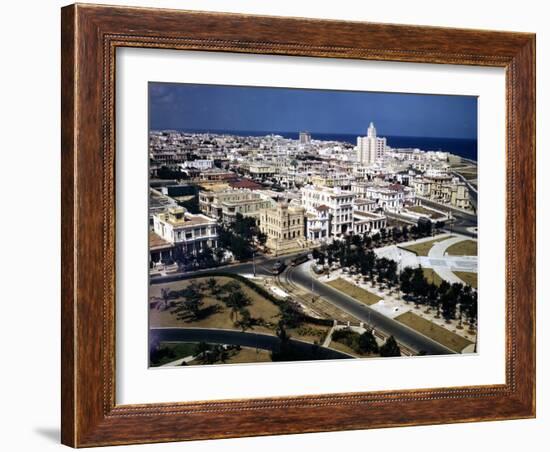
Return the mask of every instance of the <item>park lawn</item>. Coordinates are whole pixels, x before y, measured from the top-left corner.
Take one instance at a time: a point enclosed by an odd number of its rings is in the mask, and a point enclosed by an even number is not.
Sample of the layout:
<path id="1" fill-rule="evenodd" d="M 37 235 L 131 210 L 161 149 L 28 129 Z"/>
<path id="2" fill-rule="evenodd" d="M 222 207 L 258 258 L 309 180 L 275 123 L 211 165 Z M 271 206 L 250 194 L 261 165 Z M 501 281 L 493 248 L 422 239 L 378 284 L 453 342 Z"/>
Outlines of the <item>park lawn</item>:
<path id="1" fill-rule="evenodd" d="M 407 208 L 407 210 L 417 213 L 422 214 L 434 219 L 445 217 L 442 214 L 434 210 L 426 208 L 422 206 L 418 205 L 410 207 Z"/>
<path id="2" fill-rule="evenodd" d="M 446 236 L 435 239 L 414 244 L 401 247 L 406 250 L 410 251 L 420 256 L 428 256 L 428 253 L 435 243 L 443 241 L 448 239 L 452 237 L 452 235 L 446 235 Z"/>
<path id="3" fill-rule="evenodd" d="M 151 363 L 151 367 L 158 367 L 188 356 L 193 355 L 196 345 L 195 343 L 161 342 L 159 347 L 167 349 L 171 351 L 171 356 L 166 356 L 162 357 L 159 361 L 155 363 Z"/>
<path id="4" fill-rule="evenodd" d="M 394 318 L 400 322 L 443 345 L 456 352 L 459 353 L 472 342 L 440 326 L 409 311 Z"/>
<path id="5" fill-rule="evenodd" d="M 201 328 L 240 329 L 234 325 L 234 321 L 231 317 L 231 310 L 226 307 L 221 300 L 217 299 L 211 295 L 205 286 L 201 292 L 205 294 L 203 309 L 218 305 L 218 311 L 198 320 L 180 320 L 168 310 L 163 311 L 155 308 L 150 308 L 149 313 L 149 321 L 151 327 L 197 327 Z M 270 301 L 266 299 L 253 290 L 233 278 L 225 277 L 214 277 L 220 286 L 232 281 L 237 282 L 243 291 L 249 298 L 253 302 L 245 308 L 250 311 L 251 316 L 256 319 L 261 318 L 273 324 L 273 330 L 264 326 L 255 326 L 251 328 L 254 332 L 273 333 L 280 316 L 280 311 L 278 307 Z M 201 277 L 164 284 L 154 285 L 150 287 L 150 297 L 159 297 L 161 292 L 161 288 L 168 288 L 174 290 L 181 290 L 193 282 L 198 283 L 205 283 L 210 277 Z"/>
<path id="6" fill-rule="evenodd" d="M 372 305 L 376 303 L 383 298 L 359 287 L 354 284 L 347 281 L 341 278 L 336 278 L 338 279 L 328 282 L 327 284 L 336 289 L 367 305 Z"/>
<path id="7" fill-rule="evenodd" d="M 459 256 L 477 256 L 477 241 L 471 240 L 465 240 L 460 242 L 459 242 L 452 245 L 445 250 L 448 255 Z"/>
<path id="8" fill-rule="evenodd" d="M 294 339 L 300 340 L 311 343 L 317 343 L 321 344 L 331 328 L 328 326 L 319 325 L 310 323 L 303 322 L 299 327 L 290 329 L 288 331 L 289 335 Z"/>
<path id="9" fill-rule="evenodd" d="M 253 363 L 262 362 L 272 362 L 271 355 L 270 351 L 259 349 L 247 348 L 243 348 L 232 356 L 224 363 L 227 364 Z"/>
<path id="10" fill-rule="evenodd" d="M 442 279 L 433 269 L 429 268 L 423 268 L 423 273 L 428 283 L 437 285 L 438 286 L 442 283 Z"/>
<path id="11" fill-rule="evenodd" d="M 271 356 L 271 352 L 266 350 L 243 347 L 239 350 L 228 350 L 229 358 L 225 362 L 219 361 L 212 363 L 216 365 L 252 363 L 265 362 L 272 362 Z M 211 365 L 211 364 L 202 362 L 197 359 L 188 362 L 188 366 L 192 366 Z"/>
<path id="12" fill-rule="evenodd" d="M 478 288 L 477 285 L 478 278 L 477 277 L 477 273 L 473 272 L 463 272 L 455 271 L 454 274 L 459 278 L 466 284 L 476 289 Z"/>
<path id="13" fill-rule="evenodd" d="M 347 345 L 335 340 L 331 340 L 330 345 L 329 343 L 329 348 L 343 352 L 358 358 L 365 357 L 369 357 L 376 356 L 378 355 L 362 355 L 357 353 L 357 352 Z"/>

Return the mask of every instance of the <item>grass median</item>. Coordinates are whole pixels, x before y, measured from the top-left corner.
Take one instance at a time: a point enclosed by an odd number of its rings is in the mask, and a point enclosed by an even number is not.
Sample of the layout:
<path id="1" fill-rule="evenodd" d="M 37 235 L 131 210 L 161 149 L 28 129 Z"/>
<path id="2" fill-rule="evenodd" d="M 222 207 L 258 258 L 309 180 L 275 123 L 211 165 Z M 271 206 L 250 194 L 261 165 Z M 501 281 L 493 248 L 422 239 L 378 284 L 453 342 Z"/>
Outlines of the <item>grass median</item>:
<path id="1" fill-rule="evenodd" d="M 420 256 L 428 256 L 429 251 L 430 251 L 434 244 L 448 239 L 452 237 L 451 234 L 443 237 L 431 240 L 400 247 L 406 250 L 410 251 Z"/>
<path id="2" fill-rule="evenodd" d="M 446 254 L 454 256 L 477 256 L 477 241 L 469 240 L 465 240 L 454 244 L 450 246 L 446 249 Z"/>
<path id="3" fill-rule="evenodd" d="M 467 285 L 472 287 L 476 289 L 478 288 L 477 283 L 478 279 L 477 277 L 477 273 L 473 272 L 462 272 L 456 271 L 453 273 Z"/>
<path id="4" fill-rule="evenodd" d="M 409 327 L 430 338 L 452 350 L 459 353 L 466 347 L 472 344 L 472 342 L 438 325 L 411 312 L 407 312 L 394 318 L 395 320 Z"/>
<path id="5" fill-rule="evenodd" d="M 383 298 L 359 287 L 354 284 L 347 281 L 341 278 L 336 278 L 338 279 L 328 282 L 327 284 L 336 289 L 367 305 L 372 305 L 376 303 Z"/>

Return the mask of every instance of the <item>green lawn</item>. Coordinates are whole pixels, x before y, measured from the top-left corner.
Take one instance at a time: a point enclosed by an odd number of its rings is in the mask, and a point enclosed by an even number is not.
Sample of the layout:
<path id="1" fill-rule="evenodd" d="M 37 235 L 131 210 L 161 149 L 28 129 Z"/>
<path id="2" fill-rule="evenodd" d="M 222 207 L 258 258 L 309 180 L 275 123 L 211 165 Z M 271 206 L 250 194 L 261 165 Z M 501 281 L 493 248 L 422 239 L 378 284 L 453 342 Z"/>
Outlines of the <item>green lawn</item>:
<path id="1" fill-rule="evenodd" d="M 435 243 L 443 241 L 448 239 L 452 237 L 452 235 L 447 235 L 440 238 L 422 242 L 409 245 L 402 247 L 404 249 L 412 252 L 420 256 L 428 256 L 428 253 Z"/>
<path id="2" fill-rule="evenodd" d="M 454 351 L 459 353 L 472 342 L 440 326 L 409 311 L 396 317 L 395 320 L 400 322 L 419 332 Z"/>
<path id="3" fill-rule="evenodd" d="M 477 277 L 477 273 L 473 272 L 461 272 L 455 271 L 454 274 L 459 278 L 466 284 L 476 289 L 478 288 L 477 285 L 478 278 Z"/>
<path id="4" fill-rule="evenodd" d="M 460 242 L 459 242 L 452 245 L 446 249 L 447 254 L 457 256 L 477 256 L 477 241 L 471 240 L 465 240 Z"/>
<path id="5" fill-rule="evenodd" d="M 361 302 L 365 304 L 370 305 L 374 304 L 381 300 L 381 297 L 359 287 L 354 284 L 347 281 L 341 278 L 328 282 L 327 284 Z"/>

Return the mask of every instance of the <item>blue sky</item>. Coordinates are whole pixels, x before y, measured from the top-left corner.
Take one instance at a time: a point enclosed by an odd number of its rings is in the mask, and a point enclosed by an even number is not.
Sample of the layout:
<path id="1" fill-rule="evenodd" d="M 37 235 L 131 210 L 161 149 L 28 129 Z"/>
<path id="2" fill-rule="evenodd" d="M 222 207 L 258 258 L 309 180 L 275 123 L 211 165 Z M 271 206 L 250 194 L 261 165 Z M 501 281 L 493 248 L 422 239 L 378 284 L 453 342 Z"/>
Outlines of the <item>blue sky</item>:
<path id="1" fill-rule="evenodd" d="M 477 98 L 473 96 L 459 96 L 408 94 L 278 88 L 263 88 L 215 85 L 151 83 L 149 84 L 150 128 L 158 130 L 165 129 L 243 131 L 266 132 L 297 132 L 305 129 L 313 133 L 365 135 L 369 122 L 374 122 L 379 135 L 477 139 Z"/>

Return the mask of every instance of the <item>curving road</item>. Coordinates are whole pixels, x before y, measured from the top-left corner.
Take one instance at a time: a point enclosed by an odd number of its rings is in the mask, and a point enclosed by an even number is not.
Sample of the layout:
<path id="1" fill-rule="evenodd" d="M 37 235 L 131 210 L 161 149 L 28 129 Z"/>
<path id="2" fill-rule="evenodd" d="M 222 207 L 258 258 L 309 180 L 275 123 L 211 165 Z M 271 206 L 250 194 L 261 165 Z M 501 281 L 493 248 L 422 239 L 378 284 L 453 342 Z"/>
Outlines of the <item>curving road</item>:
<path id="1" fill-rule="evenodd" d="M 219 344 L 238 345 L 244 347 L 257 348 L 270 351 L 276 350 L 279 346 L 280 340 L 277 336 L 258 333 L 244 332 L 232 330 L 201 328 L 189 328 L 158 327 L 150 329 L 150 340 L 155 340 L 167 342 L 189 342 L 193 343 L 206 342 L 212 344 Z M 290 339 L 291 343 L 298 349 L 307 352 L 315 351 L 319 357 L 318 359 L 350 359 L 354 357 L 338 351 L 324 347 L 317 346 L 300 340 Z"/>
<path id="2" fill-rule="evenodd" d="M 289 269 L 287 276 L 290 281 L 301 286 L 308 291 L 313 288 L 313 292 L 343 310 L 379 330 L 387 335 L 393 335 L 397 342 L 402 344 L 418 352 L 424 351 L 429 355 L 454 354 L 454 351 L 404 325 L 357 301 L 353 298 L 327 285 L 320 282 L 311 276 L 308 270 L 309 265 L 301 265 Z"/>
<path id="3" fill-rule="evenodd" d="M 295 267 L 289 267 L 285 272 L 285 277 L 289 278 L 291 282 L 299 285 L 309 292 L 313 287 L 313 292 L 343 310 L 387 335 L 393 335 L 398 342 L 417 352 L 424 351 L 430 355 L 451 354 L 455 352 L 396 321 L 358 302 L 352 298 L 313 278 L 307 269 L 310 265 L 306 263 Z M 291 258 L 302 253 L 298 253 L 294 255 L 282 257 L 268 257 L 262 256 L 257 258 L 255 264 L 257 275 L 272 276 L 271 267 L 277 260 Z M 253 262 L 248 262 L 234 265 L 194 272 L 197 276 L 208 271 L 220 271 L 233 274 L 253 274 Z M 151 279 L 150 284 L 160 284 L 180 280 L 182 277 L 181 273 L 167 276 Z M 251 347 L 255 345 L 242 345 Z M 189 272 L 185 276 L 190 276 Z"/>

